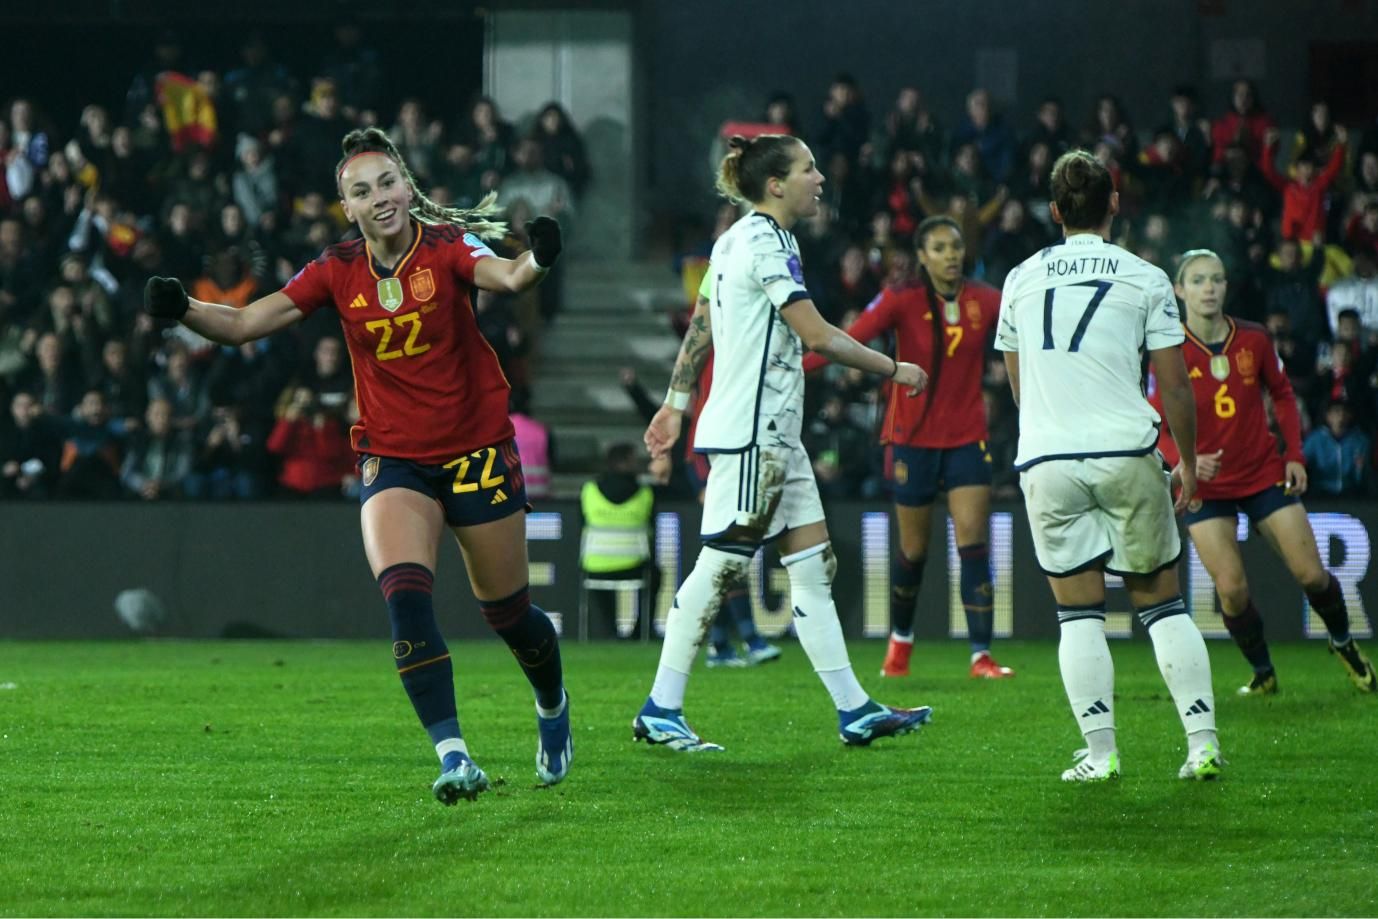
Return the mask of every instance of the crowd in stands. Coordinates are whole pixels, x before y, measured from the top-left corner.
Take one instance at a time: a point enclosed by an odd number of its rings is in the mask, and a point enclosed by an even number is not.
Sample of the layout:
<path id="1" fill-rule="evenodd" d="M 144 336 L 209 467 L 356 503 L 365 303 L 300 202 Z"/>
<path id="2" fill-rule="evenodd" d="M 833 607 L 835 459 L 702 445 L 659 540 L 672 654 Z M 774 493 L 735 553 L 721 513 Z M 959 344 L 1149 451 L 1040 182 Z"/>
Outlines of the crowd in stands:
<path id="1" fill-rule="evenodd" d="M 1174 275 L 1176 255 L 1195 247 L 1219 252 L 1228 272 L 1228 313 L 1269 327 L 1298 397 L 1313 494 L 1367 494 L 1374 490 L 1372 437 L 1378 420 L 1378 119 L 1352 133 L 1334 122 L 1326 101 L 1315 101 L 1301 127 L 1285 136 L 1249 81 L 1234 82 L 1223 110 L 1207 110 L 1193 87 L 1180 86 L 1137 126 L 1115 95 L 1101 95 L 1084 121 L 1050 96 L 1027 112 L 1001 112 L 985 89 L 973 89 L 951 122 L 915 86 L 901 89 L 889 110 L 875 118 L 854 78 L 839 74 L 816 113 L 800 114 L 791 95 L 776 94 L 755 121 L 806 139 L 827 181 L 819 216 L 796 228 L 809 288 L 824 316 L 845 328 L 883 287 L 914 278 L 913 230 L 927 215 L 948 214 L 964 228 L 968 277 L 999 287 L 1014 265 L 1062 236 L 1049 214 L 1049 177 L 1053 160 L 1072 146 L 1090 150 L 1112 170 L 1122 201 L 1113 241 Z M 832 366 L 810 380 L 805 436 L 822 492 L 835 497 L 872 498 L 883 491 L 883 456 L 876 439 L 885 396 L 876 378 Z M 1017 417 L 998 352 L 990 351 L 984 382 L 998 497 L 1014 497 L 1018 478 L 1011 470 L 1017 436 Z M 712 240 L 738 217 L 733 206 L 723 206 L 711 235 L 682 261 L 685 272 L 701 266 Z"/>
<path id="2" fill-rule="evenodd" d="M 329 310 L 281 334 L 236 348 L 217 346 L 182 328 L 157 325 L 141 312 L 143 286 L 150 274 L 177 276 L 194 298 L 240 306 L 277 289 L 327 246 L 355 235 L 339 207 L 333 172 L 344 133 L 373 124 L 388 129 L 421 186 L 438 203 L 469 207 L 496 189 L 513 232 L 496 247 L 512 255 L 526 248 L 522 227 L 539 212 L 569 222 L 591 175 L 581 139 L 561 106 L 549 103 L 521 133 L 483 96 L 446 124 L 412 98 L 390 105 L 378 57 L 357 25 L 344 23 L 314 71 L 299 73 L 275 60 L 259 36 L 243 42 L 239 65 L 223 72 L 195 69 L 174 34 L 165 32 L 126 92 L 123 108 L 88 104 L 75 124 L 52 124 L 39 93 L 0 100 L 0 400 L 0 498 L 252 499 L 272 496 L 339 497 L 358 487 L 346 428 L 357 416 L 352 375 L 338 320 Z M 476 306 L 481 328 L 520 398 L 525 397 L 532 340 L 560 309 L 558 278 L 521 297 L 480 297 Z"/>

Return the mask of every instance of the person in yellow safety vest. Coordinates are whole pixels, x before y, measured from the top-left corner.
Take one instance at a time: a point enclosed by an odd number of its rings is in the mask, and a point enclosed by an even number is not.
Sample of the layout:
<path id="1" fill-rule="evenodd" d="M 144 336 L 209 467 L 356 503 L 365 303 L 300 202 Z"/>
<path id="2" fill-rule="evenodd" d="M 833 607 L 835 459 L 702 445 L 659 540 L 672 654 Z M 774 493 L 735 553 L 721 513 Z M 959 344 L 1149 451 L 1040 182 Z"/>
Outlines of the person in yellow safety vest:
<path id="1" fill-rule="evenodd" d="M 651 536 L 655 510 L 655 498 L 651 487 L 640 481 L 637 451 L 630 443 L 618 443 L 607 449 L 604 473 L 584 484 L 580 498 L 583 529 L 580 549 L 581 567 L 586 575 L 609 580 L 634 579 L 648 575 L 650 596 L 656 596 L 660 578 L 658 568 L 652 564 L 652 547 Z M 590 603 L 597 602 L 616 634 L 614 596 L 609 591 L 595 591 L 590 594 Z"/>

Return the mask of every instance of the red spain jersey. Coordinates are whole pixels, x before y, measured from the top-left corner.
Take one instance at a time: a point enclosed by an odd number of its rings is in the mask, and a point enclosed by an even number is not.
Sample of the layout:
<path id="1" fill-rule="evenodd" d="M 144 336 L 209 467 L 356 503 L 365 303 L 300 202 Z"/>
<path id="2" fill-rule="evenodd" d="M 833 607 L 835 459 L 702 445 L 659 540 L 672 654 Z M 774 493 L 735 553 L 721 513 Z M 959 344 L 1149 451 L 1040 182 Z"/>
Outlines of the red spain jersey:
<path id="1" fill-rule="evenodd" d="M 988 431 L 982 392 L 987 344 L 999 315 L 1000 292 L 987 284 L 967 280 L 953 302 L 931 297 L 925 285 L 918 281 L 884 290 L 846 331 L 863 343 L 893 329 L 896 341 L 895 360 L 919 364 L 930 374 L 929 386 L 914 399 L 890 383 L 888 403 L 880 442 L 924 448 L 949 448 L 986 440 Z M 806 373 L 827 363 L 820 355 L 810 354 L 803 359 Z M 943 350 L 940 362 L 935 358 L 935 345 Z"/>
<path id="2" fill-rule="evenodd" d="M 401 458 L 425 464 L 441 463 L 515 437 L 508 413 L 509 386 L 496 357 L 477 327 L 472 304 L 475 263 L 494 254 L 483 242 L 460 226 L 413 224 L 417 234 L 411 249 L 391 272 L 376 262 L 365 239 L 330 246 L 291 280 L 282 290 L 305 315 L 332 306 L 340 315 L 353 368 L 360 421 L 351 430 L 352 445 L 357 452 Z"/>
<path id="3" fill-rule="evenodd" d="M 1183 352 L 1195 395 L 1197 426 L 1197 454 L 1203 455 L 1222 450 L 1220 472 L 1214 479 L 1198 483 L 1198 496 L 1204 500 L 1238 500 L 1285 481 L 1285 462 L 1303 462 L 1299 417 L 1295 396 L 1265 326 L 1227 317 L 1229 331 L 1223 342 L 1211 344 L 1202 341 L 1187 327 Z M 1170 464 L 1175 465 L 1180 457 L 1165 420 L 1160 431 L 1159 449 Z M 1271 396 L 1283 446 L 1270 429 L 1263 394 L 1265 388 Z M 1155 380 L 1150 373 L 1148 399 L 1162 416 L 1162 404 Z"/>

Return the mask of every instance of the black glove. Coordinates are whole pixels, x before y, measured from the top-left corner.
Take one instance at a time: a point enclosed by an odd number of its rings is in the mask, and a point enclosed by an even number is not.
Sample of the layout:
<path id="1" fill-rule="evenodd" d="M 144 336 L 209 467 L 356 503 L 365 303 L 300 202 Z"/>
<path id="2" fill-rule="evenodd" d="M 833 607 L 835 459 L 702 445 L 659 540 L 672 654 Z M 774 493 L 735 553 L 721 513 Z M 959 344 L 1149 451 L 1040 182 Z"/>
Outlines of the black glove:
<path id="1" fill-rule="evenodd" d="M 527 235 L 530 241 L 531 251 L 537 265 L 545 270 L 552 267 L 562 250 L 562 240 L 560 224 L 554 219 L 547 216 L 540 216 L 525 225 Z"/>
<path id="2" fill-rule="evenodd" d="M 153 276 L 147 280 L 144 295 L 144 307 L 146 312 L 153 317 L 177 321 L 182 319 L 188 309 L 189 303 L 188 296 L 181 282 L 175 278 Z"/>

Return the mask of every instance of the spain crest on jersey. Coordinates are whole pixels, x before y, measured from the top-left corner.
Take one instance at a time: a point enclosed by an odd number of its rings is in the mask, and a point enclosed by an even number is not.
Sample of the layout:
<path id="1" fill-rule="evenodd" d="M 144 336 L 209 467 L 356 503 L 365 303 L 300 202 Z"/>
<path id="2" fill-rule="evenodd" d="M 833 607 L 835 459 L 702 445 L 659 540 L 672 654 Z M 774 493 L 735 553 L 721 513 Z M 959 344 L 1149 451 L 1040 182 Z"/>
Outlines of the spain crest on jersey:
<path id="1" fill-rule="evenodd" d="M 416 300 L 423 303 L 432 299 L 436 291 L 434 279 L 431 269 L 425 268 L 412 274 L 409 279 L 410 290 Z"/>
<path id="2" fill-rule="evenodd" d="M 1241 350 L 1236 355 L 1236 365 L 1241 375 L 1245 377 L 1251 377 L 1255 375 L 1256 370 L 1254 353 L 1249 350 Z"/>
<path id="3" fill-rule="evenodd" d="M 965 302 L 965 307 L 967 319 L 973 326 L 977 325 L 981 322 L 982 316 L 980 301 L 972 299 Z"/>
<path id="4" fill-rule="evenodd" d="M 1217 380 L 1223 382 L 1228 379 L 1230 372 L 1230 363 L 1227 355 L 1212 355 L 1210 362 L 1210 371 L 1212 376 Z"/>

